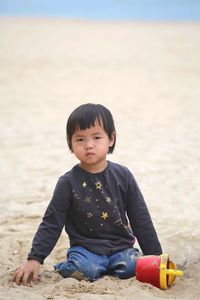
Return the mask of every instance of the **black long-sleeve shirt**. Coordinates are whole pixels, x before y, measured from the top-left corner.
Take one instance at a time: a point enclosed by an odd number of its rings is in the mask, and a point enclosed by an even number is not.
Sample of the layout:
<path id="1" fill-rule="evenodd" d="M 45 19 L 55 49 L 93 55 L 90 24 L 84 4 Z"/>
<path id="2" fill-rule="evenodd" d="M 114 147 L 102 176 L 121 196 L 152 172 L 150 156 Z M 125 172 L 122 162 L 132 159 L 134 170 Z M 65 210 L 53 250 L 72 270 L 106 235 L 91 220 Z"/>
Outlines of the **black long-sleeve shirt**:
<path id="1" fill-rule="evenodd" d="M 136 237 L 142 250 L 145 255 L 158 255 L 162 253 L 161 247 L 148 210 L 139 188 L 131 172 L 125 167 L 115 163 L 109 162 L 106 168 L 103 172 L 93 174 L 84 170 L 78 165 L 74 166 L 71 170 L 59 178 L 51 201 L 48 206 L 42 221 L 34 237 L 31 250 L 27 259 L 35 259 L 41 262 L 48 256 L 54 247 L 59 237 L 64 226 L 69 238 L 70 246 L 80 245 L 95 253 L 101 255 L 110 255 L 116 252 L 133 246 Z"/>

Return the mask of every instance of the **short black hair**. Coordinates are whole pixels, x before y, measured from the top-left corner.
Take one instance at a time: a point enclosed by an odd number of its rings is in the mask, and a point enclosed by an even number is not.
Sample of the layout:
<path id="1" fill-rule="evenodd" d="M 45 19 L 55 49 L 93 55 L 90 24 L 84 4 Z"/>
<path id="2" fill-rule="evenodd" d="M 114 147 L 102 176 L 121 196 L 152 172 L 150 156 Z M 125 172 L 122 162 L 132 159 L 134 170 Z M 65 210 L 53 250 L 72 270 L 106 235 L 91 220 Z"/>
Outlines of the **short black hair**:
<path id="1" fill-rule="evenodd" d="M 89 128 L 93 126 L 95 126 L 95 122 L 98 121 L 100 125 L 103 124 L 103 127 L 109 138 L 110 139 L 112 138 L 112 134 L 116 132 L 115 129 L 114 121 L 111 113 L 106 107 L 100 104 L 87 103 L 79 106 L 71 113 L 68 119 L 66 127 L 66 132 L 67 142 L 70 150 L 72 151 L 72 143 L 71 145 L 72 136 L 77 129 L 83 130 Z M 110 147 L 108 153 L 112 153 L 114 149 L 116 141 L 116 135 L 115 133 L 114 141 L 113 145 Z"/>

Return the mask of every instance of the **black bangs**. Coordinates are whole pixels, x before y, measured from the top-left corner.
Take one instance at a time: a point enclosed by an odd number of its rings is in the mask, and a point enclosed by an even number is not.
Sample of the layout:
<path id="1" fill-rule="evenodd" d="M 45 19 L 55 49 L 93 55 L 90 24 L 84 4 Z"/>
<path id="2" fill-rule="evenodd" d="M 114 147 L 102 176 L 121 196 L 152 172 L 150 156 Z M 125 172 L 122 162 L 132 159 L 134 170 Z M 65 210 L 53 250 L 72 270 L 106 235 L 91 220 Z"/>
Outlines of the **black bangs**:
<path id="1" fill-rule="evenodd" d="M 72 126 L 74 130 L 79 129 L 82 130 L 87 129 L 91 127 L 95 126 L 96 121 L 98 121 L 99 125 L 101 125 L 99 113 L 95 107 L 90 107 L 93 109 L 87 110 L 85 106 L 85 110 L 83 107 L 83 110 L 79 112 L 75 118 L 74 119 L 73 126 Z"/>
<path id="2" fill-rule="evenodd" d="M 75 109 L 71 114 L 68 119 L 66 128 L 67 140 L 70 150 L 72 150 L 71 145 L 71 141 L 73 133 L 78 129 L 83 130 L 95 126 L 96 121 L 97 122 L 101 125 L 102 125 L 110 140 L 112 137 L 112 135 L 115 130 L 114 122 L 111 114 L 109 110 L 105 107 L 103 105 L 97 104 L 87 103 L 89 104 L 84 104 Z M 115 142 L 114 145 L 110 148 L 109 153 L 112 153 L 114 148 Z"/>

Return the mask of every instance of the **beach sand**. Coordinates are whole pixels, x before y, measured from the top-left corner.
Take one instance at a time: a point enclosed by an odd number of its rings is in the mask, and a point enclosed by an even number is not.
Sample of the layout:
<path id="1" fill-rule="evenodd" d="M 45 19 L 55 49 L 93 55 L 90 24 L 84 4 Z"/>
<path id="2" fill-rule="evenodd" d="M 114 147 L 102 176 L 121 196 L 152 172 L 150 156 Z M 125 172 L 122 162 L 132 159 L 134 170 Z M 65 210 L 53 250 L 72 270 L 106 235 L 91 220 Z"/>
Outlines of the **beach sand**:
<path id="1" fill-rule="evenodd" d="M 44 19 L 28 19 L 0 18 L 0 93 L 1 163 L 0 172 L 1 190 L 0 213 L 0 296 L 0 300 L 86 299 L 108 300 L 127 299 L 200 299 L 200 187 L 199 183 L 200 173 L 200 23 L 148 23 L 79 21 Z M 126 165 L 132 171 L 141 189 L 148 206 L 164 252 L 184 270 L 184 277 L 176 279 L 175 284 L 168 289 L 163 291 L 149 284 L 142 283 L 133 278 L 126 280 L 121 280 L 107 276 L 93 283 L 61 278 L 53 269 L 53 264 L 65 258 L 65 251 L 69 246 L 68 239 L 64 231 L 56 246 L 41 268 L 39 284 L 32 287 L 16 286 L 11 280 L 13 271 L 25 260 L 35 233 L 54 190 L 58 177 L 71 168 L 77 161 L 68 150 L 65 137 L 65 126 L 68 115 L 77 106 L 86 102 L 103 103 L 113 112 L 117 130 L 117 143 L 115 152 L 107 159 Z"/>

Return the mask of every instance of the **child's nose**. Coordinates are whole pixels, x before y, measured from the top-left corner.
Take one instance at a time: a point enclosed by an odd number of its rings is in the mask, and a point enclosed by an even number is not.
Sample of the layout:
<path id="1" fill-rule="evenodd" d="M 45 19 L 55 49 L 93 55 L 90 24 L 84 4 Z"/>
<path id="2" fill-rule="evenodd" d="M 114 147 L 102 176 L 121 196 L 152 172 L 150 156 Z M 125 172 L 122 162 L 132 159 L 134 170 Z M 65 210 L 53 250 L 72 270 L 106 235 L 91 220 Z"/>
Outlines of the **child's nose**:
<path id="1" fill-rule="evenodd" d="M 93 148 L 93 144 L 91 140 L 87 140 L 85 144 L 85 148 L 86 150 L 89 149 Z"/>

